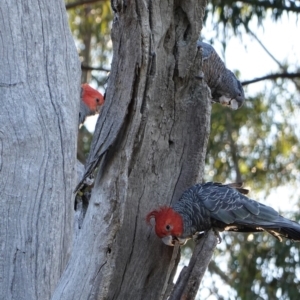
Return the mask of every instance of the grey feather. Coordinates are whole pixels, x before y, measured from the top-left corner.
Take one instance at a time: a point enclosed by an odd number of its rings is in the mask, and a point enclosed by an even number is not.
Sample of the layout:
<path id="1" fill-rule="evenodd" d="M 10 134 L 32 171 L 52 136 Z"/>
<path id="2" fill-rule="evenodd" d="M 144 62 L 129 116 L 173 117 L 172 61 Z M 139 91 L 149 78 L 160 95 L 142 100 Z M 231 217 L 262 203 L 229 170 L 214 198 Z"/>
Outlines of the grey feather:
<path id="1" fill-rule="evenodd" d="M 95 114 L 95 112 L 91 111 L 87 105 L 82 101 L 80 101 L 80 105 L 79 118 L 79 122 L 78 126 L 80 126 L 80 124 L 83 124 L 87 116 L 90 116 Z"/>
<path id="2" fill-rule="evenodd" d="M 204 42 L 198 41 L 197 46 L 202 49 L 202 56 L 203 65 L 204 79 L 211 91 L 212 101 L 217 102 L 230 107 L 233 109 L 237 109 L 242 106 L 245 100 L 244 92 L 241 83 L 231 71 L 227 69 L 224 63 L 219 56 L 215 50 L 212 46 Z"/>
<path id="3" fill-rule="evenodd" d="M 197 232 L 205 231 L 213 227 L 224 230 L 247 232 L 253 232 L 265 230 L 277 237 L 283 236 L 292 239 L 296 241 L 300 241 L 300 224 L 280 216 L 279 213 L 272 208 L 247 197 L 234 188 L 234 185 L 223 185 L 219 183 L 208 182 L 208 183 L 195 185 L 185 191 L 179 201 L 171 207 L 182 216 L 184 225 L 184 233 L 181 237 L 185 238 L 190 237 Z"/>

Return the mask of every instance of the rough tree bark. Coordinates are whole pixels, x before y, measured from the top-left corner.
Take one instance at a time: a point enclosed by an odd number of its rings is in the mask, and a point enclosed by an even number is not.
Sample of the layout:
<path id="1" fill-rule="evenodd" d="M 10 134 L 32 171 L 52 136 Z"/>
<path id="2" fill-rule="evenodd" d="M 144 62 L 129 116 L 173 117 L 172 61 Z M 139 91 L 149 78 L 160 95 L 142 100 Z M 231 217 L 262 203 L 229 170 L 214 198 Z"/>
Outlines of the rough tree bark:
<path id="1" fill-rule="evenodd" d="M 218 237 L 212 229 L 207 232 L 204 235 L 201 239 L 196 240 L 196 245 L 191 258 L 188 266 L 183 268 L 177 281 L 168 300 L 188 300 L 195 299 L 201 282 L 208 266 L 212 257 L 214 251 L 218 241 Z"/>
<path id="2" fill-rule="evenodd" d="M 210 107 L 206 85 L 194 76 L 200 74 L 201 56 L 195 45 L 200 33 L 205 5 L 205 1 L 121 1 L 115 0 L 112 4 L 115 14 L 112 32 L 114 52 L 105 105 L 98 119 L 92 149 L 99 143 L 106 152 L 101 162 L 88 209 L 68 265 L 54 294 L 53 299 L 166 299 L 169 293 L 178 257 L 172 247 L 164 246 L 145 222 L 145 215 L 153 208 L 176 201 L 184 190 L 201 179 L 209 129 Z"/>
<path id="3" fill-rule="evenodd" d="M 116 13 L 113 28 L 114 56 L 105 106 L 98 121 L 95 138 L 109 141 L 107 151 L 100 167 L 91 202 L 68 264 L 54 293 L 53 299 L 165 299 L 170 291 L 178 256 L 171 247 L 164 246 L 145 223 L 145 214 L 154 207 L 176 201 L 184 189 L 201 179 L 209 129 L 210 107 L 206 85 L 194 76 L 200 74 L 201 56 L 195 45 L 201 30 L 205 1 L 157 1 L 111 1 Z M 0 142 L 1 218 L 0 299 L 50 299 L 68 260 L 72 245 L 74 196 L 72 192 L 75 186 L 76 142 L 80 81 L 80 64 L 66 20 L 63 3 L 59 1 L 12 1 L 4 0 L 0 6 L 1 39 L 0 82 L 1 95 Z"/>
<path id="4" fill-rule="evenodd" d="M 0 213 L 0 299 L 50 299 L 70 255 L 72 244 L 73 216 L 73 191 L 76 181 L 75 168 L 80 82 L 80 61 L 67 22 L 64 4 L 61 0 L 32 0 L 28 1 L 2 0 L 0 4 L 0 106 Z"/>

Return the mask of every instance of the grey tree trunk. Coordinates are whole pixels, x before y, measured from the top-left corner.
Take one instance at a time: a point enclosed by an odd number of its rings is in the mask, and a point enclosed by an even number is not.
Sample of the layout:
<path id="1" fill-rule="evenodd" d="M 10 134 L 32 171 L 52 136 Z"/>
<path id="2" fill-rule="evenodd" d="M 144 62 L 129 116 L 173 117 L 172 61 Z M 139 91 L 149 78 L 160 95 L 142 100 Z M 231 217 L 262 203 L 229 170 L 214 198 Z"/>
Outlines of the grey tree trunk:
<path id="1" fill-rule="evenodd" d="M 116 12 L 113 28 L 114 55 L 106 102 L 97 125 L 95 139 L 109 137 L 109 147 L 101 163 L 90 204 L 69 261 L 72 245 L 74 196 L 72 192 L 76 182 L 76 145 L 80 84 L 80 64 L 67 23 L 64 6 L 61 1 L 29 1 L 3 0 L 0 5 L 0 41 L 1 45 L 0 76 L 1 113 L 0 123 L 0 170 L 1 194 L 0 243 L 1 247 L 0 266 L 0 299 L 50 299 L 53 293 L 53 299 L 164 299 L 169 294 L 179 254 L 163 244 L 145 223 L 145 215 L 153 208 L 176 201 L 185 188 L 201 180 L 209 128 L 210 106 L 206 85 L 195 77 L 200 74 L 201 56 L 195 45 L 201 30 L 205 1 L 169 1 L 135 2 L 111 1 Z"/>
<path id="2" fill-rule="evenodd" d="M 67 299 L 165 299 L 169 295 L 178 258 L 178 253 L 173 253 L 173 248 L 162 244 L 145 222 L 145 216 L 151 209 L 177 201 L 184 189 L 201 180 L 209 130 L 210 106 L 206 85 L 196 77 L 201 71 L 201 55 L 195 46 L 200 33 L 206 1 L 112 1 L 115 15 L 112 32 L 114 54 L 105 105 L 99 117 L 94 137 L 91 160 L 96 157 L 98 143 L 102 145 L 106 152 L 102 159 L 87 212 L 69 262 L 53 297 L 54 300 Z"/>
<path id="3" fill-rule="evenodd" d="M 50 299 L 70 255 L 72 244 L 73 216 L 73 191 L 76 181 L 75 169 L 80 83 L 80 64 L 75 46 L 67 22 L 64 3 L 60 0 L 1 0 L 0 5 L 0 133 L 0 294 L 0 299 L 27 299 Z"/>

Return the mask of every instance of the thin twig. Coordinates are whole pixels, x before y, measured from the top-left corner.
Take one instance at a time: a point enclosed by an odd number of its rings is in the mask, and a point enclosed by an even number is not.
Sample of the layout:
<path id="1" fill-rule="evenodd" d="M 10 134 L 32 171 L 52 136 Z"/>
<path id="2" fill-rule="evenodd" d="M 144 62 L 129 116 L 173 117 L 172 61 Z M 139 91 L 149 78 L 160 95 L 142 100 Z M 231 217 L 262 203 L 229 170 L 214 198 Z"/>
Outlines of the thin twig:
<path id="1" fill-rule="evenodd" d="M 250 34 L 251 34 L 254 39 L 255 37 L 255 39 L 260 45 L 264 50 L 278 65 L 281 69 L 285 71 L 284 67 L 275 57 L 266 47 L 260 40 L 256 35 L 256 34 L 249 29 L 248 29 Z"/>
<path id="2" fill-rule="evenodd" d="M 261 41 L 256 35 L 256 34 L 249 29 L 249 32 L 256 40 L 268 55 L 273 59 L 283 72 L 285 72 L 287 71 L 287 67 L 286 67 L 278 60 L 275 57 L 265 46 Z M 294 83 L 298 90 L 300 89 L 300 86 L 298 82 L 292 79 L 291 79 Z"/>
<path id="3" fill-rule="evenodd" d="M 300 78 L 300 73 L 289 73 L 285 72 L 283 73 L 278 73 L 266 75 L 261 77 L 255 78 L 251 80 L 247 80 L 240 83 L 244 86 L 250 84 L 269 79 L 274 80 L 278 78 L 287 78 L 289 79 Z"/>
<path id="4" fill-rule="evenodd" d="M 85 71 L 94 71 L 92 70 L 101 71 L 110 72 L 110 70 L 102 67 L 94 67 L 86 65 L 81 65 L 81 69 Z"/>

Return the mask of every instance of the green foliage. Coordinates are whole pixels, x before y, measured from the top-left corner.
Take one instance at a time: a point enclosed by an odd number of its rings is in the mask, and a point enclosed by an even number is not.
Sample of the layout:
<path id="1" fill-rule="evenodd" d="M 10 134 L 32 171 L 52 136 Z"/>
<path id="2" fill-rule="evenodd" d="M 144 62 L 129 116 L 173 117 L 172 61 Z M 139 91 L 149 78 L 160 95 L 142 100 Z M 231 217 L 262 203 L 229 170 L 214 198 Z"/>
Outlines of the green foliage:
<path id="1" fill-rule="evenodd" d="M 223 182 L 227 179 L 232 180 L 244 181 L 253 188 L 257 190 L 265 190 L 277 186 L 292 182 L 299 178 L 300 163 L 300 146 L 298 132 L 295 124 L 299 110 L 295 105 L 292 105 L 293 99 L 286 89 L 277 85 L 272 89 L 247 100 L 245 105 L 239 111 L 233 111 L 216 104 L 213 105 L 211 122 L 211 131 L 206 159 L 207 163 L 206 167 L 205 180 L 214 180 Z M 282 94 L 286 95 L 287 99 L 282 99 Z"/>
<path id="2" fill-rule="evenodd" d="M 251 234 L 227 234 L 223 241 L 225 248 L 218 253 L 217 261 L 226 259 L 228 268 L 226 275 L 227 283 L 237 291 L 238 298 L 243 300 L 260 299 L 296 299 L 300 291 L 300 277 L 299 246 L 288 240 L 281 242 L 270 235 L 261 233 Z M 230 253 L 229 258 L 225 253 Z"/>
<path id="3" fill-rule="evenodd" d="M 109 70 L 112 53 L 112 46 L 110 33 L 112 22 L 112 13 L 110 5 L 110 1 L 99 1 L 95 3 L 79 5 L 74 8 L 67 11 L 69 23 L 78 51 L 79 56 L 83 66 L 100 67 L 105 68 Z M 78 133 L 78 145 L 77 158 L 83 163 L 84 163 L 89 152 L 92 135 L 83 125 Z M 82 83 L 92 81 L 97 83 L 99 87 L 103 87 L 107 79 L 107 71 L 85 71 L 83 68 L 82 77 Z M 73 3 L 73 0 L 66 0 L 65 3 Z"/>
<path id="4" fill-rule="evenodd" d="M 86 66 L 99 67 L 109 69 L 112 53 L 112 46 L 110 34 L 112 19 L 112 13 L 110 5 L 110 1 L 99 1 L 99 2 L 77 6 L 75 8 L 68 10 L 68 15 L 70 27 L 73 34 L 82 64 Z M 107 77 L 107 71 L 93 71 L 91 76 L 90 71 L 87 72 L 83 70 L 82 82 L 89 82 L 93 80 L 97 82 L 99 86 L 103 86 Z M 72 3 L 72 0 L 67 0 L 66 3 Z"/>
<path id="5" fill-rule="evenodd" d="M 266 17 L 269 12 L 274 21 L 276 21 L 280 19 L 284 13 L 294 12 L 299 14 L 300 10 L 299 2 L 291 0 L 269 0 L 259 1 L 257 0 L 253 1 L 247 0 L 249 1 L 219 0 L 212 0 L 208 6 L 207 5 L 206 16 L 213 14 L 216 18 L 219 29 L 221 24 L 224 30 L 227 27 L 231 27 L 234 31 L 235 34 L 239 33 L 242 28 L 249 30 L 249 22 L 255 18 L 260 26 Z"/>
<path id="6" fill-rule="evenodd" d="M 299 179 L 300 159 L 299 125 L 297 126 L 299 111 L 296 100 L 292 92 L 291 85 L 284 80 L 278 80 L 262 93 L 246 101 L 245 106 L 237 111 L 232 111 L 217 104 L 213 104 L 211 124 L 211 132 L 208 147 L 205 180 L 226 181 L 235 181 L 238 177 L 254 190 L 266 192 L 272 188 L 294 182 L 297 183 Z M 297 299 L 300 291 L 300 279 L 299 246 L 287 240 L 280 242 L 268 234 L 242 234 L 226 233 L 216 254 L 215 261 L 209 269 L 212 277 L 215 273 L 236 292 L 235 298 L 244 300 L 261 299 Z M 221 270 L 217 263 L 227 261 L 227 270 Z M 290 218 L 300 220 L 300 214 L 290 214 Z M 210 290 L 217 290 L 216 286 Z M 285 199 L 288 205 L 289 199 Z"/>
<path id="7" fill-rule="evenodd" d="M 81 127 L 78 133 L 77 153 L 77 159 L 84 164 L 88 155 L 90 149 L 90 145 L 92 140 L 92 133 L 91 133 L 87 130 L 85 126 L 81 126 Z"/>

